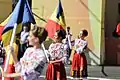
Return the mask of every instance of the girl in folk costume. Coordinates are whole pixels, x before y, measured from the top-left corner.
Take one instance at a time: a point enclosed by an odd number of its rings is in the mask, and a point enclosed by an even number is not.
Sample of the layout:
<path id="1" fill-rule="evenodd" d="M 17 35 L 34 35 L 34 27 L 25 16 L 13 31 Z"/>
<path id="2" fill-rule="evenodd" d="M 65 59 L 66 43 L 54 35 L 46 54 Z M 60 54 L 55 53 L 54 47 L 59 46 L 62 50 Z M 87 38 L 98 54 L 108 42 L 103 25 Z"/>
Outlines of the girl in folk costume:
<path id="1" fill-rule="evenodd" d="M 71 74 L 73 77 L 82 78 L 86 78 L 88 76 L 87 73 L 87 62 L 86 57 L 84 53 L 84 52 L 87 47 L 88 43 L 85 39 L 85 38 L 88 34 L 88 31 L 84 29 L 85 30 L 81 30 L 80 33 L 80 37 L 77 39 L 75 39 L 75 45 L 74 43 L 75 48 L 75 52 L 73 58 L 71 69 Z"/>
<path id="2" fill-rule="evenodd" d="M 40 76 L 42 71 L 44 67 L 44 65 L 46 62 L 46 57 L 43 50 L 41 46 L 41 43 L 45 40 L 47 36 L 47 32 L 44 28 L 35 26 L 35 28 L 34 29 L 30 31 L 29 38 L 29 45 L 30 45 L 34 46 L 32 47 L 27 48 L 23 56 L 20 60 L 19 63 L 16 57 L 15 58 L 14 53 L 12 53 L 15 65 L 14 64 L 16 73 L 6 74 L 8 73 L 2 73 L 3 75 L 1 76 L 6 77 L 15 77 L 20 76 L 25 80 L 40 80 L 39 77 Z M 12 47 L 9 48 L 13 51 L 10 52 L 13 52 L 14 51 Z"/>
<path id="3" fill-rule="evenodd" d="M 54 36 L 55 40 L 55 42 L 51 44 L 48 51 L 49 51 L 49 55 L 50 61 L 49 61 L 47 70 L 46 75 L 46 80 L 68 80 L 66 78 L 66 74 L 64 64 L 64 62 L 66 58 L 67 53 L 65 47 L 65 46 L 62 42 L 63 39 L 65 38 L 66 34 L 64 30 L 57 30 Z"/>

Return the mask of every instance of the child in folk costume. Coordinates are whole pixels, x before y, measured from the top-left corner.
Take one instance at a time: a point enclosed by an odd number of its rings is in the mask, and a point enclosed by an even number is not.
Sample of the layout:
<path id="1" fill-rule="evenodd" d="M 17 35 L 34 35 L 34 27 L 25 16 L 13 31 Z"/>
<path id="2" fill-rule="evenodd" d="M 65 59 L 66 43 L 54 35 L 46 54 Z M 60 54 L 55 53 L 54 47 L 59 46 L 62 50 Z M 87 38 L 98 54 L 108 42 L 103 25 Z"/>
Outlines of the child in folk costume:
<path id="1" fill-rule="evenodd" d="M 20 76 L 25 80 L 40 80 L 39 77 L 40 76 L 42 71 L 44 67 L 44 65 L 46 62 L 46 57 L 43 50 L 41 46 L 41 43 L 45 40 L 47 36 L 47 32 L 44 28 L 35 26 L 33 30 L 30 31 L 29 38 L 29 44 L 33 46 L 34 47 L 31 47 L 27 48 L 23 56 L 20 60 L 19 63 L 16 57 L 15 58 L 14 53 L 12 53 L 15 65 L 14 64 L 16 73 L 6 74 L 8 73 L 2 73 L 3 75 L 3 77 L 15 77 Z M 12 51 L 10 52 L 13 52 L 13 48 L 11 46 L 10 48 Z"/>
<path id="2" fill-rule="evenodd" d="M 66 74 L 64 64 L 64 62 L 66 58 L 67 53 L 65 48 L 65 44 L 62 43 L 62 40 L 65 38 L 66 34 L 64 30 L 57 30 L 54 36 L 55 40 L 55 42 L 51 44 L 48 51 L 49 51 L 49 55 L 50 61 L 49 61 L 47 70 L 46 75 L 46 80 L 68 80 L 66 78 Z"/>
<path id="3" fill-rule="evenodd" d="M 87 30 L 83 29 L 85 30 L 81 30 L 80 33 L 80 37 L 77 39 L 75 39 L 75 43 L 74 44 L 75 48 L 75 52 L 73 58 L 71 69 L 71 75 L 74 77 L 83 78 L 87 78 L 88 74 L 87 73 L 87 62 L 86 57 L 84 53 L 84 52 L 87 47 L 88 43 L 85 39 L 85 38 L 88 34 Z"/>

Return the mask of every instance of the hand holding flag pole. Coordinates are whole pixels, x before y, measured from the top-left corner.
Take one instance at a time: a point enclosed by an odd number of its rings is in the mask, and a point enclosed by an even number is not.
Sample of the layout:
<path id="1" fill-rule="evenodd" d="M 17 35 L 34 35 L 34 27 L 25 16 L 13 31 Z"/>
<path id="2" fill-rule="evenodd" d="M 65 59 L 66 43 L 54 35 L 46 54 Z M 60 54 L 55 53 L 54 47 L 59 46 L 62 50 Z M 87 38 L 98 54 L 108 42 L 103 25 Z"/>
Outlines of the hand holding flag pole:
<path id="1" fill-rule="evenodd" d="M 41 44 L 44 51 L 45 55 L 47 59 L 47 62 L 49 62 L 49 59 L 46 51 L 45 48 L 44 44 L 43 43 Z"/>
<path id="2" fill-rule="evenodd" d="M 36 23 L 34 18 L 30 7 L 29 6 L 28 0 L 19 0 L 13 12 L 12 13 L 11 17 L 10 18 L 3 31 L 2 35 L 2 39 L 4 46 L 6 46 L 10 44 L 10 46 L 12 46 L 15 38 L 15 34 L 18 33 L 20 33 L 22 29 L 21 23 L 22 24 L 29 22 L 35 24 Z M 10 57 L 11 50 L 9 50 L 7 57 L 7 58 L 4 70 L 6 72 Z M 12 54 L 14 62 L 17 62 L 17 57 L 13 54 Z M 4 80 L 3 76 L 2 79 L 3 80 Z M 12 34 L 12 39 L 11 37 Z"/>
<path id="3" fill-rule="evenodd" d="M 10 43 L 10 47 L 14 45 L 13 44 L 15 37 L 17 27 L 17 23 L 15 23 L 14 26 L 12 36 Z M 5 66 L 4 71 L 5 73 L 7 70 L 7 69 L 10 57 L 12 51 L 10 49 L 8 52 L 8 56 L 7 57 Z M 4 77 L 2 77 L 2 80 L 4 80 Z M 12 57 L 15 59 L 15 56 Z M 14 61 L 17 62 L 17 60 Z M 12 54 L 14 54 L 13 52 Z"/>

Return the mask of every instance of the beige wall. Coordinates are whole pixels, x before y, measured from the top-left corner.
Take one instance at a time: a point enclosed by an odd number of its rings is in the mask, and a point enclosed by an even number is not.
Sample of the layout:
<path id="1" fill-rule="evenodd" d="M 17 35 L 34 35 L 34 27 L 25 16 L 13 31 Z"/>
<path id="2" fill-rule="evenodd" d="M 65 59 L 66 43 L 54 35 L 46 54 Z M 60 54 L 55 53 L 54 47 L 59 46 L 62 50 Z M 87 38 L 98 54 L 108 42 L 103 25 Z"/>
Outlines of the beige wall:
<path id="1" fill-rule="evenodd" d="M 89 49 L 88 54 L 86 54 L 88 62 L 88 64 L 96 65 L 100 65 L 101 64 L 100 61 L 101 58 L 100 54 L 101 56 L 101 51 L 99 50 L 103 50 L 101 48 L 101 42 L 102 44 L 101 37 L 101 36 L 103 37 L 105 36 L 101 35 L 101 18 L 102 14 L 101 10 L 102 12 L 102 2 L 101 0 L 97 0 L 93 2 L 93 0 L 61 0 L 64 11 L 66 23 L 68 27 L 69 25 L 71 28 L 71 30 L 73 34 L 73 39 L 77 38 L 78 34 L 79 34 L 80 30 L 84 28 L 88 30 L 89 34 L 89 37 L 88 35 L 87 39 L 89 43 L 89 45 L 88 46 L 90 50 Z M 33 0 L 32 3 L 32 8 L 33 12 L 37 14 L 39 17 L 43 17 L 44 19 L 48 20 L 49 18 L 52 14 L 54 10 L 57 6 L 58 4 L 58 0 Z M 38 25 L 44 26 L 45 28 L 46 23 L 42 21 L 36 17 L 35 16 Z M 95 4 L 97 5 L 94 5 Z"/>
<path id="2" fill-rule="evenodd" d="M 0 22 L 4 20 L 10 13 L 12 10 L 12 0 L 0 0 Z"/>
<path id="3" fill-rule="evenodd" d="M 85 8 L 79 1 L 80 0 L 61 0 L 62 2 L 63 7 L 65 15 L 66 23 L 68 26 L 71 26 L 71 31 L 74 33 L 73 36 L 75 39 L 79 33 L 79 31 L 83 28 L 85 28 L 89 26 L 88 18 L 89 20 L 88 14 L 88 10 L 86 9 Z M 32 0 L 32 4 L 33 12 L 34 12 L 41 17 L 45 18 L 46 20 L 49 19 L 49 18 L 52 14 L 54 10 L 57 6 L 58 4 L 58 0 L 34 0 L 33 2 Z M 39 20 L 36 22 L 41 25 L 45 26 L 46 23 L 45 23 L 41 21 L 37 18 L 35 19 Z M 87 0 L 84 1 L 87 6 Z M 73 5 L 75 6 L 72 6 Z"/>

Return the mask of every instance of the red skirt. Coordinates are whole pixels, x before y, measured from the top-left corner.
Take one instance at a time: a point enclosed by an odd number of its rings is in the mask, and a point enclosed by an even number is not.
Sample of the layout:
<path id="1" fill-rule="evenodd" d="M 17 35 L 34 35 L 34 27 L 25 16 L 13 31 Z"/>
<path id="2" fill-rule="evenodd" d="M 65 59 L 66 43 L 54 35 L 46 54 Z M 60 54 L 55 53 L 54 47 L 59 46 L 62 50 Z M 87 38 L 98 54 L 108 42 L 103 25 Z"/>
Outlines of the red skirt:
<path id="1" fill-rule="evenodd" d="M 48 64 L 48 66 L 46 74 L 46 80 L 57 80 L 58 77 L 59 79 L 60 80 L 67 80 L 66 75 L 64 64 L 61 62 L 56 62 L 58 63 Z M 59 73 L 59 74 L 58 75 L 58 73 Z"/>
<path id="2" fill-rule="evenodd" d="M 74 53 L 72 64 L 71 69 L 71 75 L 74 77 L 87 77 L 87 62 L 85 54 L 83 53 L 80 54 Z M 82 66 L 83 70 L 81 72 L 80 70 Z"/>

